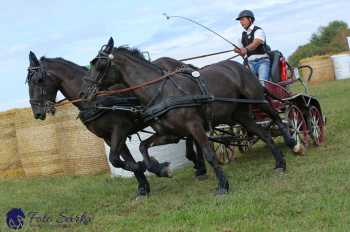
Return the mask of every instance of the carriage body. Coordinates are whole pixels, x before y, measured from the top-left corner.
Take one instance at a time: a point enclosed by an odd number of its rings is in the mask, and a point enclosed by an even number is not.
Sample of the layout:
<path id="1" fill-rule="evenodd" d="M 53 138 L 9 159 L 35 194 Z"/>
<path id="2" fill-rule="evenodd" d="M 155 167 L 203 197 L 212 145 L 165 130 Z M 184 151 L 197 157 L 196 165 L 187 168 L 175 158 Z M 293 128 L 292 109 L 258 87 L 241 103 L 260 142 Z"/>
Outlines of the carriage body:
<path id="1" fill-rule="evenodd" d="M 325 140 L 325 130 L 326 118 L 322 111 L 320 103 L 318 99 L 308 94 L 307 82 L 311 79 L 312 73 L 312 68 L 308 66 L 301 66 L 293 69 L 288 63 L 284 62 L 285 69 L 276 64 L 276 59 L 274 63 L 272 60 L 272 68 L 275 67 L 275 70 L 271 70 L 270 81 L 264 81 L 264 85 L 267 93 L 266 99 L 273 108 L 277 111 L 288 128 L 293 138 L 299 143 L 303 144 L 306 148 L 313 143 L 314 145 L 319 146 L 323 144 Z M 241 153 L 248 152 L 259 139 L 254 135 L 249 135 L 243 127 L 237 124 L 233 126 L 221 125 L 214 129 L 210 138 L 213 142 L 213 147 L 221 163 L 226 163 L 231 161 L 234 157 L 235 148 L 238 147 Z M 252 115 L 255 119 L 257 124 L 270 131 L 273 137 L 277 137 L 281 135 L 277 127 L 272 121 L 270 117 L 253 105 L 251 105 L 251 109 Z M 294 93 L 290 90 L 292 85 L 298 82 L 304 86 L 304 92 Z M 309 74 L 306 78 L 299 75 L 300 69 L 309 69 Z M 287 79 L 281 78 L 284 74 L 280 71 L 287 70 Z M 278 64 L 282 60 L 277 55 L 271 58 L 277 59 Z"/>

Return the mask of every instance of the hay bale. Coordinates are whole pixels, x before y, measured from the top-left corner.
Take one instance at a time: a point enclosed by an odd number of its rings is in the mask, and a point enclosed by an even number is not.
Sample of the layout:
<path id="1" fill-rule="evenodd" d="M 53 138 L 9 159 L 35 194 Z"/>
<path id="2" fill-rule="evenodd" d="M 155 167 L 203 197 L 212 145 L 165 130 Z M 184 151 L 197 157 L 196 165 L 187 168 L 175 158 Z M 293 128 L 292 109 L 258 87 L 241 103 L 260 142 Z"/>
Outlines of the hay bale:
<path id="1" fill-rule="evenodd" d="M 64 173 L 63 164 L 61 155 L 58 151 L 56 127 L 56 122 L 54 117 L 48 116 L 45 121 L 35 120 L 30 109 L 17 110 L 15 117 L 15 123 L 17 138 L 17 150 L 21 160 L 24 171 L 26 176 L 36 176 L 59 175 L 63 175 Z"/>
<path id="2" fill-rule="evenodd" d="M 0 176 L 37 176 L 60 175 L 81 175 L 94 174 L 109 170 L 103 141 L 87 130 L 85 127 L 76 117 L 78 113 L 74 106 L 61 107 L 55 116 L 47 116 L 46 121 L 36 120 L 34 118 L 31 109 L 22 109 L 5 112 L 0 114 Z"/>
<path id="3" fill-rule="evenodd" d="M 78 110 L 74 107 L 68 106 L 66 107 L 62 107 L 57 111 L 56 118 L 56 125 L 58 148 L 59 152 L 64 159 L 64 171 L 66 175 L 84 175 L 100 173 L 109 169 L 105 153 L 105 150 L 103 140 L 97 137 L 86 129 L 86 127 L 78 120 L 75 119 L 78 114 Z"/>
<path id="4" fill-rule="evenodd" d="M 330 56 L 326 55 L 328 56 L 316 56 L 308 58 L 303 59 L 300 61 L 300 65 L 308 65 L 312 67 L 313 69 L 313 73 L 312 77 L 310 81 L 311 84 L 319 83 L 321 82 L 335 80 L 335 74 L 333 64 L 330 58 Z M 303 77 L 307 77 L 309 72 L 307 69 L 303 69 L 301 73 Z"/>
<path id="5" fill-rule="evenodd" d="M 24 172 L 20 158 L 17 153 L 17 145 L 15 125 L 15 115 L 16 111 L 12 109 L 11 111 L 1 112 L 0 115 L 0 173 L 0 177 L 11 177 L 24 176 Z"/>

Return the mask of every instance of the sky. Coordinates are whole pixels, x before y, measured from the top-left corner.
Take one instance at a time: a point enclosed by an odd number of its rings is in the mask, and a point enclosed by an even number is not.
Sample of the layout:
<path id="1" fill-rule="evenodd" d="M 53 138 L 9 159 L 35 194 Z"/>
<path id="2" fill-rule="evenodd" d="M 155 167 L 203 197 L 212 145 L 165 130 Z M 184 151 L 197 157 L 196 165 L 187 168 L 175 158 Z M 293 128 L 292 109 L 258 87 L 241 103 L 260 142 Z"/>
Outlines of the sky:
<path id="1" fill-rule="evenodd" d="M 285 56 L 289 56 L 297 47 L 308 42 L 312 34 L 333 20 L 342 20 L 350 25 L 350 0 L 344 0 L 253 0 L 249 1 L 227 0 L 174 0 L 170 1 L 150 0 L 146 1 L 136 0 L 121 1 L 113 0 L 94 1 L 78 0 L 42 0 L 24 1 L 16 0 L 8 1 L 0 0 L 0 27 L 1 31 L 0 42 L 0 111 L 18 107 L 29 107 L 28 86 L 24 85 L 29 63 L 28 55 L 31 50 L 39 57 L 61 57 L 81 65 L 86 65 L 97 53 L 100 47 L 107 42 L 111 35 L 114 39 L 116 46 L 127 45 L 149 52 L 153 60 L 163 56 L 172 57 L 178 59 L 231 49 L 232 45 L 215 35 L 198 26 L 177 18 L 166 20 L 163 13 L 191 18 L 209 27 L 234 43 L 241 37 L 242 29 L 238 21 L 233 20 L 240 11 L 246 9 L 252 10 L 257 18 L 255 24 L 263 28 L 267 37 L 267 42 L 273 49 L 280 50 Z M 201 66 L 213 63 L 234 55 L 230 53 L 223 55 L 192 61 L 193 65 Z"/>

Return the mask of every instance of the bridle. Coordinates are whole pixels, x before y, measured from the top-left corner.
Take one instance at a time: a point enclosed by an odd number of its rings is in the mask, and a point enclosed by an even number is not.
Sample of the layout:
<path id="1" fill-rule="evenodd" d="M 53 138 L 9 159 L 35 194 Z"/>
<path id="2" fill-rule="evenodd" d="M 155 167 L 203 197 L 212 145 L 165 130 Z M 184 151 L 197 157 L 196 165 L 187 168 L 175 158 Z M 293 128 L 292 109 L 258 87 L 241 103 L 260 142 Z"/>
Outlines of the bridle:
<path id="1" fill-rule="evenodd" d="M 32 76 L 37 72 L 41 72 L 41 77 L 39 78 L 43 80 L 48 77 L 47 76 L 47 72 L 40 65 L 38 66 L 31 67 L 33 66 L 31 66 L 27 69 L 29 73 L 26 82 L 30 83 L 39 87 L 39 91 L 40 93 L 39 98 L 30 98 L 29 102 L 32 106 L 36 106 L 41 108 L 44 109 L 44 112 L 53 114 L 55 111 L 55 101 L 52 101 L 48 100 L 47 93 L 45 89 L 43 84 L 33 81 L 31 77 Z"/>
<path id="2" fill-rule="evenodd" d="M 92 65 L 96 64 L 98 60 L 106 60 L 107 64 L 106 65 L 100 73 L 99 71 L 96 77 L 92 79 L 88 77 L 84 77 L 84 80 L 90 83 L 88 87 L 88 92 L 93 94 L 97 93 L 97 89 L 106 75 L 108 71 L 112 64 L 111 60 L 112 61 L 114 57 L 112 53 L 108 53 L 104 51 L 107 45 L 103 45 L 98 54 L 90 63 Z"/>

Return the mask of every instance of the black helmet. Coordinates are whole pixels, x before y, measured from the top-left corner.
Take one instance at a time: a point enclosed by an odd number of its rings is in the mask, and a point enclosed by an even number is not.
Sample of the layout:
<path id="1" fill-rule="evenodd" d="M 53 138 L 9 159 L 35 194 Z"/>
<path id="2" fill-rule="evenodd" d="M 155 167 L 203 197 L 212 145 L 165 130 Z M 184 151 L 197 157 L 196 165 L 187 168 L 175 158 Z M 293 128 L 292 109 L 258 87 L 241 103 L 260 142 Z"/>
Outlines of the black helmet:
<path id="1" fill-rule="evenodd" d="M 244 10 L 242 11 L 241 11 L 236 19 L 236 20 L 240 20 L 240 18 L 244 17 L 248 17 L 252 18 L 253 22 L 255 19 L 253 12 L 249 10 Z"/>

